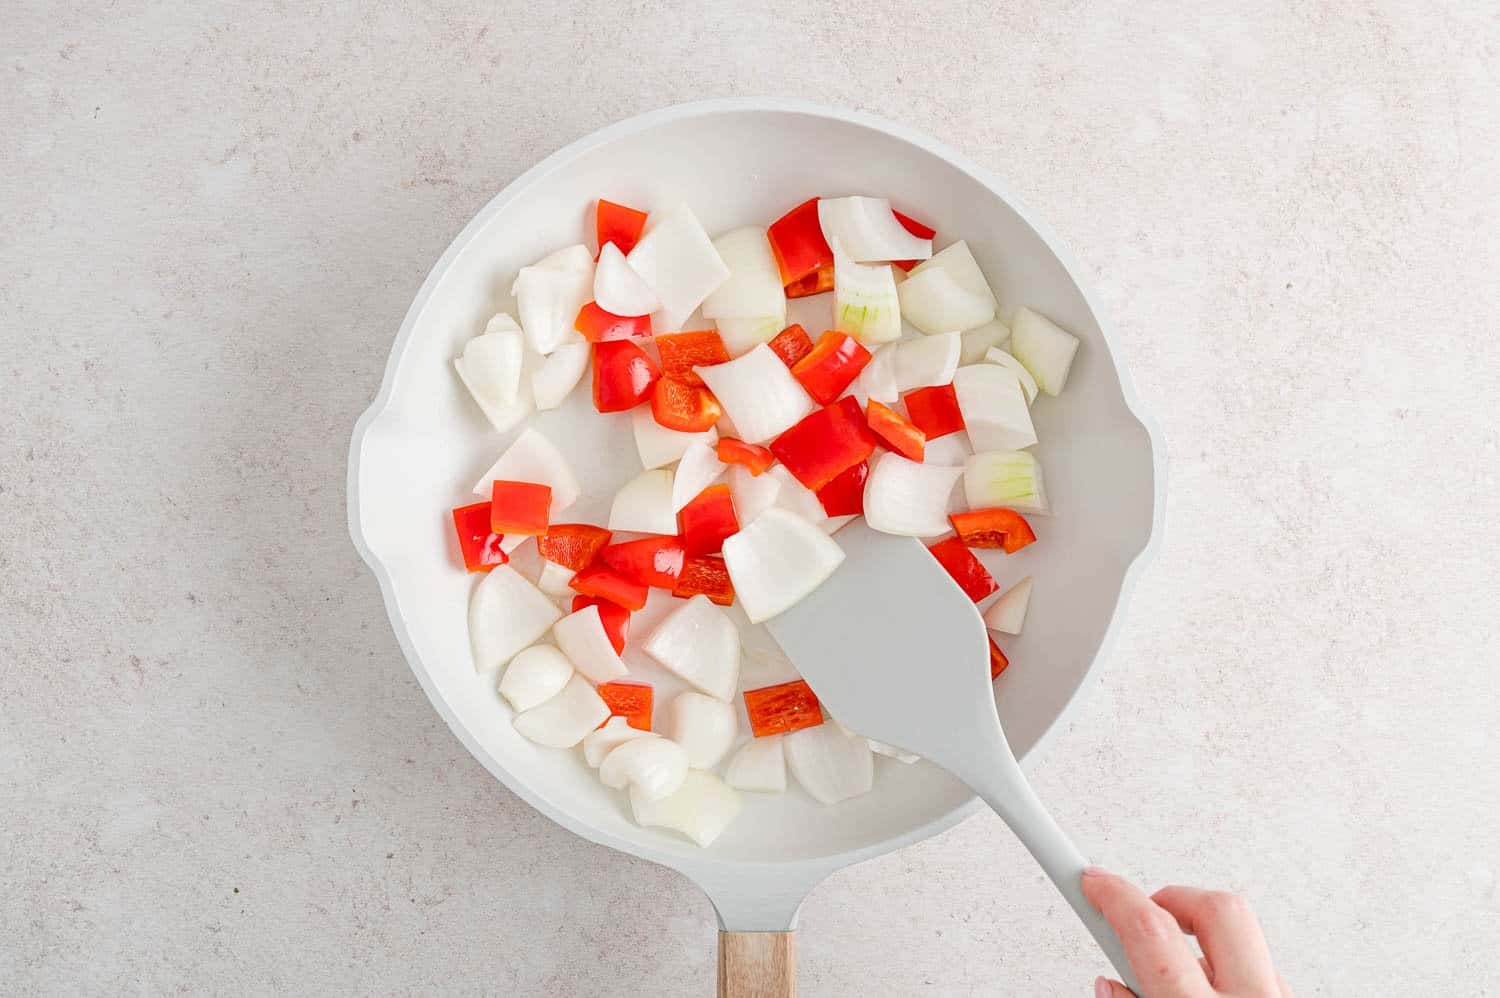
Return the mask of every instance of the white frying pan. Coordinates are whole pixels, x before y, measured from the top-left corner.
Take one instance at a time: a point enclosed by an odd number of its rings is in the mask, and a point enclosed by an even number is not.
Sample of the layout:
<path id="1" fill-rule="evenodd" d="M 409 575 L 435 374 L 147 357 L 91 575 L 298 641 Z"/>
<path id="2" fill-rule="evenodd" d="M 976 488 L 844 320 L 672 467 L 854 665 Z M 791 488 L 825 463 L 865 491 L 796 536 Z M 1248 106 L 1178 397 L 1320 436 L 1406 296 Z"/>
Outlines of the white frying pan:
<path id="1" fill-rule="evenodd" d="M 497 309 L 513 307 L 507 291 L 516 269 L 584 237 L 596 197 L 652 208 L 686 200 L 711 232 L 768 221 L 813 194 L 863 193 L 887 197 L 938 228 L 938 244 L 964 237 L 987 272 L 1001 301 L 1033 305 L 1084 338 L 1064 397 L 1039 401 L 1033 413 L 1054 516 L 1043 520 L 1039 544 L 990 565 L 1003 585 L 1034 574 L 1035 587 L 1024 635 L 1007 645 L 1013 665 L 995 684 L 1000 715 L 1016 755 L 1024 759 L 1055 729 L 1084 686 L 1109 639 L 1119 604 L 1159 533 L 1164 495 L 1163 447 L 1135 397 L 1109 337 L 1057 242 L 984 172 L 925 136 L 867 115 L 784 100 L 717 100 L 655 111 L 601 130 L 552 155 L 505 188 L 460 233 L 428 276 L 396 338 L 378 398 L 355 426 L 349 469 L 349 520 L 354 542 L 378 579 L 399 644 L 432 703 L 473 755 L 512 791 L 561 825 L 593 841 L 672 867 L 701 885 L 722 922 L 720 993 L 770 995 L 792 993 L 791 936 L 800 903 L 816 884 L 835 870 L 933 835 L 973 813 L 978 803 L 960 783 L 934 767 L 879 758 L 873 793 L 826 809 L 795 788 L 783 795 L 748 795 L 741 816 L 711 848 L 703 851 L 671 833 L 636 827 L 621 793 L 605 790 L 576 753 L 540 748 L 517 736 L 491 676 L 475 676 L 465 620 L 473 579 L 454 566 L 447 511 L 468 499 L 470 486 L 510 440 L 491 432 L 454 375 L 451 360 Z M 593 413 L 585 384 L 560 409 L 539 415 L 533 424 L 571 456 L 586 493 L 567 518 L 603 522 L 613 490 L 640 469 L 627 419 Z M 746 686 L 786 678 L 773 643 L 754 631 L 747 635 Z M 634 672 L 658 686 L 659 703 L 675 694 L 678 684 L 643 658 L 626 656 Z M 642 634 L 672 598 L 655 598 L 632 624 Z M 826 300 L 800 306 L 815 333 L 826 321 Z"/>

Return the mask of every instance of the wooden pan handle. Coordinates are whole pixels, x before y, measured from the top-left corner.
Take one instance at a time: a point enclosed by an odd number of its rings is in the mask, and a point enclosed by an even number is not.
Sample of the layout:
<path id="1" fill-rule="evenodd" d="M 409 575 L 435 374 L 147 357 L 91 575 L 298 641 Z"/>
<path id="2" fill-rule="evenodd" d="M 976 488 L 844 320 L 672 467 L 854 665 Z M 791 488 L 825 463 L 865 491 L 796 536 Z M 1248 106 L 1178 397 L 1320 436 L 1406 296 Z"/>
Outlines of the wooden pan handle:
<path id="1" fill-rule="evenodd" d="M 721 931 L 719 935 L 718 998 L 795 998 L 795 932 L 749 932 Z"/>

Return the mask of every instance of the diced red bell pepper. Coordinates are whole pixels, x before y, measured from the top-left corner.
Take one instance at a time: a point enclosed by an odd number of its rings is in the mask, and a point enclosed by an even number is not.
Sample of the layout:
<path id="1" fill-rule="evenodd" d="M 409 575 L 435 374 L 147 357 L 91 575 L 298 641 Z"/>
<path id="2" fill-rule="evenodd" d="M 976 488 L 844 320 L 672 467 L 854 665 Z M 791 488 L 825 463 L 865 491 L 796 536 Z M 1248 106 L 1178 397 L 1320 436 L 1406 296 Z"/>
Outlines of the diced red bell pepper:
<path id="1" fill-rule="evenodd" d="M 703 385 L 703 380 L 692 368 L 712 366 L 728 362 L 731 358 L 719 332 L 715 330 L 703 330 L 660 335 L 654 339 L 660 356 L 663 375 L 694 385 Z"/>
<path id="2" fill-rule="evenodd" d="M 898 412 L 874 398 L 868 400 L 866 418 L 871 429 L 890 449 L 913 461 L 922 462 L 925 452 L 925 435 L 918 427 Z"/>
<path id="3" fill-rule="evenodd" d="M 649 356 L 634 342 L 627 340 L 617 340 L 594 344 L 593 399 L 598 412 L 616 412 L 629 410 L 649 396 L 660 375 L 659 369 Z"/>
<path id="4" fill-rule="evenodd" d="M 647 597 L 647 586 L 628 579 L 606 566 L 595 564 L 578 571 L 568 583 L 575 592 L 590 596 L 595 596 L 611 601 L 628 610 L 635 611 L 644 607 Z"/>
<path id="5" fill-rule="evenodd" d="M 653 687 L 647 684 L 615 681 L 604 683 L 596 687 L 596 692 L 610 709 L 610 716 L 623 716 L 630 727 L 645 731 L 652 730 L 652 711 L 654 695 Z"/>
<path id="6" fill-rule="evenodd" d="M 926 440 L 930 441 L 966 428 L 963 419 L 953 386 L 949 385 L 926 387 L 910 392 L 904 398 L 911 422 L 924 433 Z"/>
<path id="7" fill-rule="evenodd" d="M 685 551 L 683 540 L 675 536 L 657 536 L 605 546 L 599 553 L 600 562 L 630 581 L 651 587 L 673 590 L 684 565 Z"/>
<path id="8" fill-rule="evenodd" d="M 740 530 L 730 490 L 726 484 L 709 485 L 678 512 L 678 522 L 684 548 L 689 557 L 720 553 L 724 540 Z"/>
<path id="9" fill-rule="evenodd" d="M 801 279 L 785 286 L 784 290 L 787 298 L 801 298 L 832 291 L 834 287 L 834 277 L 832 265 L 823 267 Z"/>
<path id="10" fill-rule="evenodd" d="M 504 536 L 491 530 L 491 502 L 486 501 L 452 509 L 452 517 L 466 571 L 483 573 L 491 571 L 496 566 L 506 564 L 509 559 L 500 546 Z"/>
<path id="11" fill-rule="evenodd" d="M 814 275 L 826 270 L 831 287 L 833 260 L 832 251 L 823 234 L 818 214 L 818 198 L 812 198 L 795 207 L 769 226 L 767 236 L 778 265 L 783 285 L 789 286 L 810 275 Z"/>
<path id="12" fill-rule="evenodd" d="M 921 239 L 930 239 L 935 236 L 936 230 L 893 209 L 893 214 L 897 220 L 907 231 Z M 914 260 L 904 260 L 902 261 L 893 261 L 894 265 L 905 271 L 909 271 L 920 261 Z"/>
<path id="13" fill-rule="evenodd" d="M 770 444 L 771 451 L 803 485 L 816 493 L 845 470 L 867 459 L 875 449 L 876 442 L 866 423 L 858 402 L 852 397 L 847 397 L 814 412 L 784 432 Z"/>
<path id="14" fill-rule="evenodd" d="M 989 638 L 989 653 L 991 669 L 991 677 L 992 681 L 1000 675 L 1010 663 L 993 638 Z"/>
<path id="15" fill-rule="evenodd" d="M 647 219 L 647 213 L 600 198 L 597 202 L 596 213 L 596 233 L 599 250 L 608 242 L 614 242 L 623 254 L 628 254 L 639 240 Z"/>
<path id="16" fill-rule="evenodd" d="M 677 583 L 672 592 L 675 597 L 686 598 L 701 594 L 707 596 L 711 602 L 721 606 L 729 606 L 734 602 L 735 592 L 723 558 L 711 555 L 687 557 Z"/>
<path id="17" fill-rule="evenodd" d="M 964 544 L 972 548 L 1001 548 L 1007 553 L 1014 553 L 1034 542 L 1037 538 L 1029 524 L 1018 512 L 1004 508 L 991 508 L 949 515 L 950 521 Z"/>
<path id="18" fill-rule="evenodd" d="M 591 605 L 597 606 L 603 628 L 617 655 L 623 653 L 629 629 L 630 611 L 616 603 L 602 597 L 578 595 L 573 598 L 570 610 L 575 613 L 584 608 Z"/>
<path id="19" fill-rule="evenodd" d="M 581 307 L 573 327 L 591 343 L 644 338 L 651 336 L 651 323 L 649 315 L 632 317 L 616 315 L 605 310 L 593 301 Z"/>
<path id="20" fill-rule="evenodd" d="M 792 368 L 802 359 L 813 350 L 813 342 L 801 324 L 792 324 L 785 328 L 769 341 L 768 346 L 781 358 L 788 368 Z"/>
<path id="21" fill-rule="evenodd" d="M 871 353 L 855 338 L 841 331 L 829 330 L 822 335 L 812 350 L 794 364 L 792 368 L 793 375 L 819 404 L 826 405 L 839 397 L 871 359 Z"/>
<path id="22" fill-rule="evenodd" d="M 999 586 L 989 572 L 960 538 L 954 537 L 929 546 L 929 550 L 964 592 L 976 603 L 998 590 Z"/>
<path id="23" fill-rule="evenodd" d="M 491 528 L 495 533 L 537 536 L 547 533 L 551 500 L 551 487 L 533 483 L 495 480 L 492 487 Z"/>
<path id="24" fill-rule="evenodd" d="M 769 469 L 776 459 L 766 447 L 746 443 L 738 439 L 725 437 L 718 440 L 716 447 L 716 453 L 719 460 L 726 464 L 740 464 L 746 467 L 754 477 Z"/>
<path id="25" fill-rule="evenodd" d="M 863 515 L 864 510 L 863 500 L 865 485 L 869 472 L 868 462 L 862 461 L 843 471 L 816 494 L 827 516 Z"/>
<path id="26" fill-rule="evenodd" d="M 824 720 L 818 699 L 804 679 L 743 692 L 743 696 L 754 737 L 763 737 L 790 732 L 821 724 Z"/>
<path id="27" fill-rule="evenodd" d="M 576 523 L 550 524 L 545 534 L 536 541 L 542 558 L 571 569 L 578 571 L 590 565 L 598 553 L 611 540 L 612 532 L 604 528 L 589 524 Z"/>
<path id="28" fill-rule="evenodd" d="M 664 375 L 655 383 L 651 398 L 651 409 L 655 421 L 663 427 L 684 432 L 702 432 L 711 428 L 723 416 L 723 408 L 711 391 L 700 384 L 695 385 Z"/>

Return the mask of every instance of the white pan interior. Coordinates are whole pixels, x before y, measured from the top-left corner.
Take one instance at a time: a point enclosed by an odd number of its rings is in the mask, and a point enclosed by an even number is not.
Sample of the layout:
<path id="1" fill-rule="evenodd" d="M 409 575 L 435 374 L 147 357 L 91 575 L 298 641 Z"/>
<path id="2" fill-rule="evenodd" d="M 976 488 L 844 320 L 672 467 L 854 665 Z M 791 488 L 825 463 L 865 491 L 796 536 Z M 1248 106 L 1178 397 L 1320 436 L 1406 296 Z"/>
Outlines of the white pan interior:
<path id="1" fill-rule="evenodd" d="M 448 510 L 473 499 L 468 490 L 513 436 L 493 433 L 454 375 L 451 360 L 496 310 L 513 307 L 508 291 L 516 269 L 559 247 L 586 240 L 593 201 L 600 196 L 648 209 L 687 200 L 711 232 L 768 222 L 811 194 L 864 193 L 886 197 L 939 229 L 938 245 L 967 238 L 1002 302 L 1033 305 L 1084 338 L 1064 397 L 1039 399 L 1033 412 L 1054 516 L 1039 519 L 1039 542 L 1018 555 L 987 561 L 1002 586 L 1034 574 L 1035 588 L 1024 636 L 1007 643 L 1012 665 L 995 685 L 1000 714 L 1017 755 L 1027 754 L 1077 695 L 1107 633 L 1131 564 L 1151 540 L 1157 486 L 1150 435 L 1131 410 L 1111 353 L 1084 296 L 1048 243 L 999 194 L 928 142 L 864 118 L 790 105 L 715 102 L 656 113 L 607 129 L 551 157 L 499 195 L 456 240 L 423 289 L 396 343 L 382 394 L 356 431 L 350 477 L 351 526 L 380 578 L 397 636 L 435 705 L 485 765 L 518 793 L 576 832 L 654 858 L 774 862 L 817 860 L 880 849 L 947 827 L 972 798 L 955 780 L 926 763 L 909 766 L 881 757 L 872 794 L 826 809 L 797 789 L 776 797 L 746 794 L 746 810 L 706 855 L 669 833 L 635 827 L 622 794 L 604 789 L 578 753 L 540 748 L 515 735 L 492 676 L 476 676 L 471 663 L 465 614 L 475 580 L 457 564 Z M 602 417 L 592 410 L 586 381 L 563 408 L 535 417 L 533 424 L 570 454 L 586 492 L 566 519 L 604 522 L 613 490 L 640 470 L 627 415 Z M 637 654 L 632 664 L 658 687 L 659 706 L 678 686 Z M 747 660 L 745 673 L 777 681 L 774 647 Z M 641 634 L 672 597 L 653 594 L 653 603 L 632 624 Z M 370 350 L 384 349 L 383 335 L 371 330 Z M 827 322 L 822 314 L 807 324 L 815 336 Z"/>

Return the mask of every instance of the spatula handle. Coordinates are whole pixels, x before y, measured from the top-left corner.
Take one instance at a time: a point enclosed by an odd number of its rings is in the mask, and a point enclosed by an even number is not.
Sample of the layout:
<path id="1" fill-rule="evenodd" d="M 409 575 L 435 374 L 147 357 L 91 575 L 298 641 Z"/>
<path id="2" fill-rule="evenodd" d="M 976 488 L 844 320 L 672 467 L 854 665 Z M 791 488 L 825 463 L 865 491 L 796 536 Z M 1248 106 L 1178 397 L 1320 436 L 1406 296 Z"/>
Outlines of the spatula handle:
<path id="1" fill-rule="evenodd" d="M 795 998 L 795 933 L 768 931 L 721 931 L 719 935 L 718 998 Z"/>

